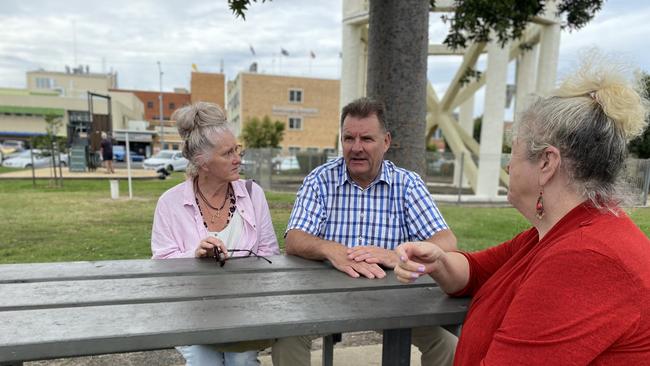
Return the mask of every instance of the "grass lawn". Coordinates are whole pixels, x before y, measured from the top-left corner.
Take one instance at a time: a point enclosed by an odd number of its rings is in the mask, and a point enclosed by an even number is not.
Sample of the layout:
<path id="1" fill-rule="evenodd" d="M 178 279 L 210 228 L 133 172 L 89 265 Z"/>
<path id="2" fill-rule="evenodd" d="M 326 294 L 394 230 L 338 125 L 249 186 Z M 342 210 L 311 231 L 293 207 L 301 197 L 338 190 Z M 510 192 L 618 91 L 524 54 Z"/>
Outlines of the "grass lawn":
<path id="1" fill-rule="evenodd" d="M 110 200 L 109 182 L 105 180 L 66 180 L 63 188 L 50 188 L 46 180 L 37 181 L 37 187 L 33 188 L 31 180 L 0 180 L 0 263 L 10 263 L 150 258 L 150 236 L 153 213 L 158 197 L 167 189 L 182 181 L 182 173 L 174 173 L 169 180 L 139 180 L 133 182 L 134 199 Z M 500 243 L 529 226 L 525 220 L 513 208 L 482 208 L 451 205 L 441 205 L 440 209 L 457 236 L 461 249 L 476 250 Z M 275 230 L 281 246 L 284 246 L 283 234 L 295 195 L 287 193 L 266 192 Z M 641 208 L 630 211 L 631 216 L 646 234 L 650 233 L 650 208 Z M 127 181 L 120 181 L 120 193 L 123 198 L 128 196 Z"/>

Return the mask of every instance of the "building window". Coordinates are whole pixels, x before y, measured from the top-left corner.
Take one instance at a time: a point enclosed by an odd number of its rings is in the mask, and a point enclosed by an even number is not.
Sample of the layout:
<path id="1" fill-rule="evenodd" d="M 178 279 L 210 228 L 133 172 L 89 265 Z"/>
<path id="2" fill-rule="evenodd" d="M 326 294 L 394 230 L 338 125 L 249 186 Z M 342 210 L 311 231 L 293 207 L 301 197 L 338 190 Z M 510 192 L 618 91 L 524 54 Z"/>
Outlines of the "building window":
<path id="1" fill-rule="evenodd" d="M 178 144 L 172 144 L 172 149 L 174 150 L 178 150 L 179 146 Z"/>
<path id="2" fill-rule="evenodd" d="M 289 120 L 288 127 L 289 125 L 289 130 L 302 130 L 302 118 L 300 117 L 290 117 Z"/>
<path id="3" fill-rule="evenodd" d="M 318 153 L 319 149 L 315 147 L 309 147 L 305 150 L 309 153 Z"/>
<path id="4" fill-rule="evenodd" d="M 237 92 L 230 97 L 228 104 L 228 109 L 232 111 L 233 110 L 239 107 L 239 93 Z"/>
<path id="5" fill-rule="evenodd" d="M 300 151 L 300 147 L 288 147 L 288 149 L 289 155 L 293 156 L 297 155 Z"/>
<path id="6" fill-rule="evenodd" d="M 53 80 L 49 78 L 36 77 L 36 88 L 43 89 L 51 89 L 53 86 Z"/>
<path id="7" fill-rule="evenodd" d="M 298 89 L 290 89 L 289 92 L 289 102 L 294 103 L 302 103 L 303 99 L 303 94 L 302 90 Z"/>
<path id="8" fill-rule="evenodd" d="M 152 101 L 148 101 L 147 104 L 147 108 L 149 109 L 153 109 L 154 106 L 154 102 Z"/>
<path id="9" fill-rule="evenodd" d="M 337 151 L 335 149 L 331 148 L 325 148 L 324 151 L 325 155 L 329 157 L 332 156 L 337 156 Z"/>
<path id="10" fill-rule="evenodd" d="M 171 102 L 170 104 L 169 102 L 169 108 L 170 110 L 174 110 L 175 108 L 175 103 Z"/>

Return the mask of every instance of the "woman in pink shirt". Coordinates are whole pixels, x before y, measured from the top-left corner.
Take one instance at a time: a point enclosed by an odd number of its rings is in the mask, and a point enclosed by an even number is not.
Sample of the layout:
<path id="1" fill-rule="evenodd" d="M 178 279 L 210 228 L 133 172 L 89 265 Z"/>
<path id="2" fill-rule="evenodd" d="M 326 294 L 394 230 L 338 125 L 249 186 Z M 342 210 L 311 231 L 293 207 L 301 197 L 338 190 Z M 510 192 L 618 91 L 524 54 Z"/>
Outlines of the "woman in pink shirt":
<path id="1" fill-rule="evenodd" d="M 641 134 L 647 126 L 648 102 L 615 67 L 597 64 L 601 61 L 594 58 L 568 79 L 550 96 L 536 99 L 521 115 L 514 131 L 512 156 L 508 167 L 510 179 L 508 201 L 534 226 L 505 243 L 474 253 L 445 252 L 432 243 L 406 243 L 395 249 L 401 260 L 395 271 L 401 281 L 408 282 L 428 273 L 447 293 L 453 296 L 473 296 L 456 350 L 454 365 L 621 365 L 648 365 L 650 361 L 650 241 L 618 206 L 617 183 L 624 173 L 627 142 Z"/>
<path id="2" fill-rule="evenodd" d="M 239 171 L 241 162 L 240 149 L 223 111 L 215 104 L 201 102 L 179 109 L 171 117 L 176 121 L 179 133 L 183 141 L 183 154 L 189 161 L 187 169 L 188 179 L 167 191 L 159 198 L 154 217 L 151 245 L 154 259 L 204 257 L 221 253 L 222 257 L 255 255 L 266 256 L 279 254 L 279 248 L 271 220 L 269 208 L 262 189 L 255 183 L 247 189 L 245 181 L 239 179 Z M 239 352 L 220 352 L 218 345 L 196 345 L 177 348 L 185 358 L 188 365 L 258 365 L 257 351 Z"/>

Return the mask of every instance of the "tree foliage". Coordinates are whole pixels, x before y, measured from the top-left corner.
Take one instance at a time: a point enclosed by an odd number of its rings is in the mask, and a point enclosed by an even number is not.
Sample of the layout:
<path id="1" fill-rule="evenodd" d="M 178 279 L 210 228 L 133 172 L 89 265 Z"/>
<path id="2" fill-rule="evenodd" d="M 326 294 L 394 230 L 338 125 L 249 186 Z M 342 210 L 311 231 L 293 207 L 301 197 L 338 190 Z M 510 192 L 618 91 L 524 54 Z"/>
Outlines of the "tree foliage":
<path id="1" fill-rule="evenodd" d="M 65 145 L 66 138 L 58 135 L 59 132 L 63 125 L 63 121 L 61 117 L 56 115 L 47 115 L 44 117 L 45 121 L 46 135 L 40 136 L 35 137 L 33 141 L 34 147 L 35 148 L 45 149 L 49 150 L 55 147 L 59 152 L 63 149 Z"/>
<path id="2" fill-rule="evenodd" d="M 455 2 L 456 8 L 453 14 L 442 16 L 443 20 L 450 24 L 450 31 L 443 43 L 453 49 L 467 47 L 468 41 L 477 42 L 486 42 L 490 40 L 490 31 L 493 31 L 499 41 L 503 45 L 509 40 L 520 38 L 526 26 L 534 17 L 543 15 L 548 1 L 544 0 L 504 0 L 496 1 L 474 0 L 460 0 Z M 557 12 L 560 16 L 565 15 L 562 27 L 569 29 L 579 29 L 586 25 L 602 7 L 604 0 L 562 0 L 558 2 Z"/>
<path id="3" fill-rule="evenodd" d="M 245 20 L 245 13 L 248 9 L 248 7 L 251 3 L 252 2 L 257 2 L 257 0 L 228 0 L 228 4 L 230 8 L 235 15 L 236 17 L 240 17 Z M 259 0 L 263 3 L 267 1 L 265 0 Z"/>
<path id="4" fill-rule="evenodd" d="M 243 127 L 241 137 L 244 143 L 247 148 L 265 148 L 269 147 L 274 148 L 278 148 L 281 141 L 282 141 L 285 128 L 285 125 L 279 121 L 271 121 L 270 117 L 264 116 L 261 122 L 257 116 L 247 120 Z"/>
<path id="5" fill-rule="evenodd" d="M 443 15 L 442 19 L 450 24 L 450 31 L 443 43 L 454 49 L 466 47 L 469 41 L 485 42 L 490 39 L 490 30 L 494 31 L 498 40 L 503 44 L 510 40 L 520 38 L 527 23 L 537 16 L 543 15 L 548 0 L 502 0 L 496 1 L 474 0 L 455 0 L 456 9 L 452 15 Z M 579 29 L 586 25 L 602 7 L 604 0 L 559 0 L 557 7 L 557 13 L 564 17 L 563 28 L 572 29 Z M 229 7 L 236 16 L 245 19 L 245 14 L 251 4 L 259 1 L 263 3 L 268 0 L 228 0 Z M 435 7 L 435 0 L 429 1 L 431 7 Z"/>
<path id="6" fill-rule="evenodd" d="M 643 134 L 634 140 L 630 142 L 629 147 L 629 153 L 641 159 L 646 159 L 650 158 L 650 126 L 646 128 Z M 644 74 L 641 79 L 644 89 L 646 95 L 650 97 L 650 75 Z"/>

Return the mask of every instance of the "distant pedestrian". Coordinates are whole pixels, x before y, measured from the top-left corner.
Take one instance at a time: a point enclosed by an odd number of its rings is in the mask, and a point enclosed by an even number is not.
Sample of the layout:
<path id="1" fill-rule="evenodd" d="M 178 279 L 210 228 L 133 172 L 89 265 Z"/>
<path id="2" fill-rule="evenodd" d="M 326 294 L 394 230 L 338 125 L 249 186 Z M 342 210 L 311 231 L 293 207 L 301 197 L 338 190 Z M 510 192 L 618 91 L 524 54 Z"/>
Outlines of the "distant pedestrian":
<path id="1" fill-rule="evenodd" d="M 113 166 L 113 145 L 111 139 L 109 139 L 106 132 L 102 132 L 101 135 L 102 139 L 101 144 L 101 154 L 103 161 L 104 166 L 107 174 L 115 173 Z"/>

